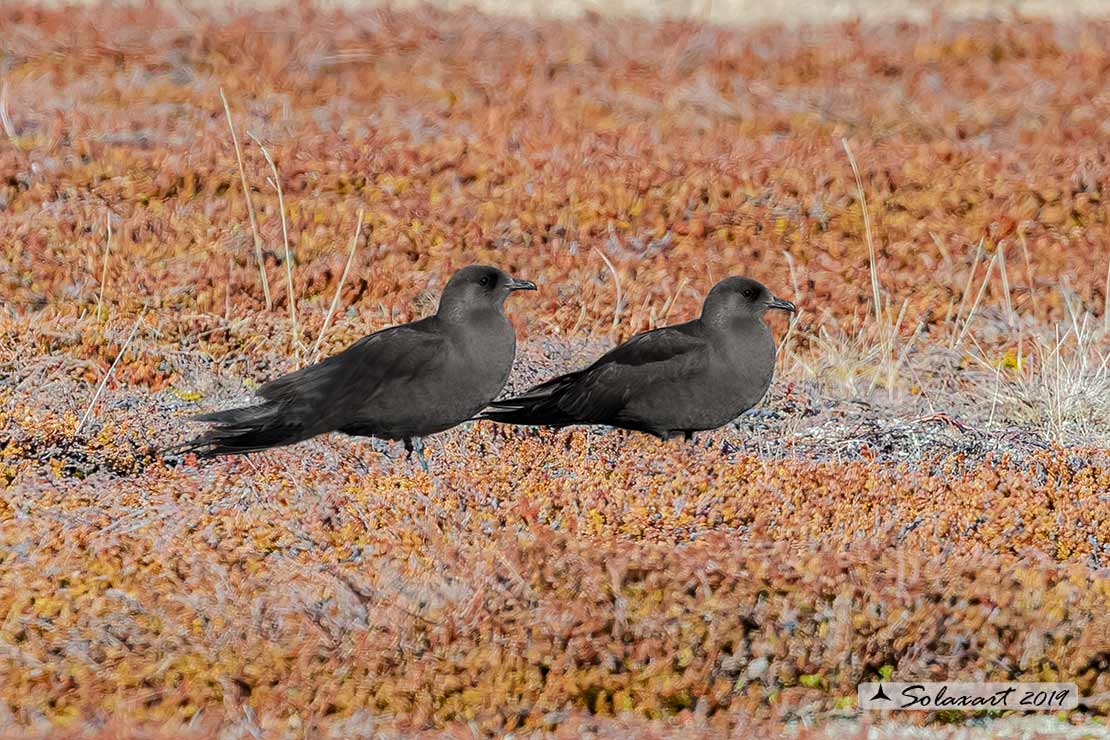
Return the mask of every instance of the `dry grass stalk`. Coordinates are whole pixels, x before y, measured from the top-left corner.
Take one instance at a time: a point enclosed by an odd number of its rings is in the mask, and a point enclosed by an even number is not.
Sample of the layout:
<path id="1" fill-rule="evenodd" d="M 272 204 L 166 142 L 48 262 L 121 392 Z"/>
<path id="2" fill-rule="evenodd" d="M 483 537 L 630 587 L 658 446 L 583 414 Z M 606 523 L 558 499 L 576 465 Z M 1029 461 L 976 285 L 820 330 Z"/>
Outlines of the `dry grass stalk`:
<path id="1" fill-rule="evenodd" d="M 1100 350 L 1100 338 L 1091 325 L 1093 317 L 1088 313 L 1080 318 L 1071 302 L 1064 300 L 1071 326 L 1061 334 L 1059 326 L 1054 329 L 1054 337 L 1048 342 L 1035 338 L 1030 354 L 1036 358 L 1017 372 L 1010 388 L 1004 395 L 1011 403 L 1006 416 L 1011 419 L 1021 419 L 1045 430 L 1052 439 L 1062 443 L 1081 441 L 1105 444 L 1110 423 L 1110 354 Z"/>
<path id="2" fill-rule="evenodd" d="M 868 250 L 870 274 L 876 324 L 884 355 L 888 360 L 891 355 L 893 338 L 886 330 L 883 321 L 883 316 L 881 292 L 877 264 L 877 255 L 874 243 L 870 217 L 860 173 L 856 160 L 847 139 L 843 138 L 841 142 L 846 153 L 855 179 L 865 230 L 865 237 Z"/>
<path id="3" fill-rule="evenodd" d="M 960 302 L 955 315 L 952 320 L 952 331 L 950 335 L 949 346 L 950 350 L 954 349 L 956 342 L 956 329 L 959 325 L 960 319 L 963 313 L 967 298 L 970 294 L 978 263 L 982 253 L 983 243 L 983 239 L 980 239 L 976 251 L 964 289 L 961 294 Z"/>
<path id="4" fill-rule="evenodd" d="M 256 215 L 250 195 L 249 185 L 247 180 L 239 141 L 234 126 L 228 102 L 221 87 L 220 94 L 236 154 L 240 177 L 253 237 L 255 255 L 259 270 L 267 310 L 272 310 L 272 302 L 270 290 L 266 273 L 262 249 L 262 242 L 258 227 Z"/>
<path id="5" fill-rule="evenodd" d="M 801 315 L 805 310 L 800 308 L 789 319 L 787 331 L 785 332 L 776 349 L 776 357 L 780 366 L 783 364 L 784 350 L 795 333 L 795 329 L 799 322 Z"/>
<path id="6" fill-rule="evenodd" d="M 1004 307 L 1007 319 L 1008 326 L 1012 328 L 1017 322 L 1017 317 L 1015 313 L 1011 297 L 1011 289 L 1006 266 L 1005 249 L 1005 243 L 999 242 L 996 253 L 998 257 L 999 263 L 1000 277 L 1002 282 Z"/>
<path id="7" fill-rule="evenodd" d="M 996 252 L 989 263 L 983 281 L 967 316 L 964 320 L 959 334 L 952 348 L 959 346 L 963 340 L 967 335 L 969 327 L 978 307 L 979 307 L 991 278 L 995 264 L 998 260 L 998 252 Z"/>
<path id="8" fill-rule="evenodd" d="M 231 281 L 234 267 L 232 255 L 228 255 L 227 266 L 227 278 L 225 283 L 224 298 L 224 316 L 225 322 L 230 321 L 231 303 Z"/>
<path id="9" fill-rule="evenodd" d="M 934 232 L 930 231 L 929 233 L 930 237 L 940 253 L 945 265 L 951 265 L 951 255 L 938 235 Z"/>
<path id="10" fill-rule="evenodd" d="M 1107 271 L 1104 289 L 1103 329 L 1104 334 L 1110 335 L 1110 250 L 1107 251 Z"/>
<path id="11" fill-rule="evenodd" d="M 0 86 L 0 123 L 5 133 L 14 144 L 17 138 L 17 133 L 7 111 L 7 100 L 8 84 L 6 79 Z"/>
<path id="12" fill-rule="evenodd" d="M 1021 244 L 1025 263 L 1029 294 L 1034 316 L 1036 318 L 1040 318 L 1040 314 L 1036 294 L 1034 276 L 1029 253 L 1027 241 L 1023 232 L 1019 230 L 1019 243 Z M 1110 265 L 1108 265 L 1108 284 L 1110 284 Z"/>
<path id="13" fill-rule="evenodd" d="M 106 216 L 107 230 L 107 234 L 105 251 L 102 266 L 101 276 L 97 302 L 96 315 L 98 322 L 102 317 L 102 306 L 104 293 L 107 280 L 107 268 L 108 268 L 112 237 L 111 216 L 109 211 Z"/>
<path id="14" fill-rule="evenodd" d="M 779 366 L 783 364 L 784 349 L 788 346 L 788 342 L 792 337 L 799 322 L 801 313 L 805 310 L 799 306 L 800 291 L 795 261 L 793 255 L 784 249 L 782 253 L 787 262 L 791 280 L 793 302 L 798 306 L 797 310 L 789 319 L 787 331 L 778 345 L 776 354 Z"/>
<path id="15" fill-rule="evenodd" d="M 677 287 L 664 306 L 663 311 L 659 320 L 659 326 L 665 326 L 675 303 L 677 299 L 685 287 L 688 281 L 684 276 L 680 281 Z"/>
<path id="16" fill-rule="evenodd" d="M 925 326 L 924 322 L 919 322 L 915 330 L 909 340 L 901 350 L 896 361 L 889 365 L 887 378 L 888 400 L 893 402 L 895 398 L 895 384 L 903 367 L 907 366 L 907 361 L 914 346 L 918 338 L 923 335 Z M 911 372 L 911 376 L 917 374 Z"/>
<path id="17" fill-rule="evenodd" d="M 616 297 L 612 322 L 610 332 L 610 337 L 613 341 L 617 341 L 619 323 L 623 308 L 623 296 L 621 283 L 619 275 L 610 259 L 598 248 L 594 245 L 593 249 L 603 260 L 614 279 Z"/>
<path id="18" fill-rule="evenodd" d="M 74 435 L 79 434 L 92 412 L 107 383 L 121 359 L 129 347 L 135 336 L 139 326 L 145 314 L 141 312 L 137 317 L 133 325 L 127 338 L 121 347 L 119 352 L 95 391 L 94 395 L 74 431 Z"/>
<path id="19" fill-rule="evenodd" d="M 349 253 L 345 266 L 338 283 L 335 294 L 329 308 L 319 335 L 313 347 L 313 362 L 319 361 L 320 355 L 320 347 L 338 304 L 343 286 L 354 258 L 363 222 L 364 210 L 360 208 L 357 219 L 356 230 L 351 242 Z"/>
<path id="20" fill-rule="evenodd" d="M 301 346 L 297 319 L 296 300 L 292 270 L 292 264 L 293 260 L 290 245 L 283 193 L 280 182 L 280 176 L 275 163 L 264 144 L 248 130 L 247 135 L 258 145 L 271 169 L 273 177 L 271 182 L 277 193 L 278 197 L 283 237 L 287 284 L 287 300 L 291 324 L 291 341 L 294 357 L 299 361 Z"/>

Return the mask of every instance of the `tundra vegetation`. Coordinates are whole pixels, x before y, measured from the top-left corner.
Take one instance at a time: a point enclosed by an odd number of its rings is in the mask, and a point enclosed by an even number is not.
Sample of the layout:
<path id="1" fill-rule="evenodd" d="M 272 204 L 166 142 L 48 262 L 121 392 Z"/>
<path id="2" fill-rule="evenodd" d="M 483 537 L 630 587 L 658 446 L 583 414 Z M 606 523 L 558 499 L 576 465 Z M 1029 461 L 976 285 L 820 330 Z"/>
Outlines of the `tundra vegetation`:
<path id="1" fill-rule="evenodd" d="M 253 12 L 160 5 L 47 8 L 7 1 L 0 8 L 0 730 L 26 735 L 211 737 L 551 731 L 557 734 L 850 736 L 881 720 L 856 711 L 856 682 L 883 679 L 1075 681 L 1084 699 L 1059 725 L 1098 735 L 1110 715 L 1110 221 L 1110 22 L 1000 18 L 732 29 L 693 21 L 505 18 L 431 9 L 323 10 L 300 4 Z M 158 452 L 197 432 L 183 417 L 245 400 L 253 387 L 384 326 L 427 316 L 447 275 L 476 261 L 536 280 L 541 291 L 509 306 L 520 340 L 510 391 L 582 364 L 638 331 L 695 316 L 707 288 L 727 274 L 748 274 L 800 308 L 797 318 L 769 317 L 780 343 L 776 379 L 760 410 L 688 444 L 586 427 L 551 432 L 472 422 L 429 440 L 430 476 L 404 459 L 400 446 L 334 436 L 215 464 Z M 895 719 L 942 733 L 966 715 L 923 711 Z"/>

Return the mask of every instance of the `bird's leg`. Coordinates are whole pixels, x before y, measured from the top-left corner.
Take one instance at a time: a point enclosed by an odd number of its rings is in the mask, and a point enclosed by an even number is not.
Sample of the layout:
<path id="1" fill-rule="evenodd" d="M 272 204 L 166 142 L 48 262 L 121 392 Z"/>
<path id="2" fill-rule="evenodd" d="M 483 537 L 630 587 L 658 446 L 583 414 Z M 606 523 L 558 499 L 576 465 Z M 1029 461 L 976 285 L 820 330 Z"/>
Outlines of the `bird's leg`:
<path id="1" fill-rule="evenodd" d="M 419 462 L 425 473 L 429 473 L 429 467 L 426 458 L 424 454 L 425 446 L 422 438 L 416 437 L 412 438 L 405 438 L 404 443 L 407 454 L 406 459 L 410 459 L 415 451 Z"/>
<path id="2" fill-rule="evenodd" d="M 684 430 L 683 433 L 684 441 L 689 442 L 693 442 L 694 438 L 694 432 L 690 430 Z"/>
<path id="3" fill-rule="evenodd" d="M 425 473 L 430 473 L 429 466 L 425 453 L 425 445 L 422 438 L 414 438 L 414 449 L 417 455 L 419 462 Z"/>

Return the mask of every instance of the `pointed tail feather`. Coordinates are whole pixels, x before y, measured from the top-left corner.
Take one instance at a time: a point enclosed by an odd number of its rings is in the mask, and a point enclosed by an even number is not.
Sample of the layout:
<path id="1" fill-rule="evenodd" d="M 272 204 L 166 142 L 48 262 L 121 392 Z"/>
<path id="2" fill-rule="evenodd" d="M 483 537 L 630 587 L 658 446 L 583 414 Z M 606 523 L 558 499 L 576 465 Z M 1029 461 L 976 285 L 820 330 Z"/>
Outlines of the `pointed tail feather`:
<path id="1" fill-rule="evenodd" d="M 207 413 L 189 418 L 194 421 L 213 422 L 215 426 L 199 436 L 167 451 L 180 454 L 194 452 L 201 458 L 210 458 L 225 455 L 243 454 L 302 441 L 313 434 L 306 433 L 304 424 L 280 404 L 267 403 L 254 406 Z"/>
<path id="2" fill-rule="evenodd" d="M 560 377 L 537 386 L 521 395 L 493 402 L 476 417 L 502 423 L 521 425 L 561 427 L 579 422 L 559 406 L 559 397 L 565 386 L 565 378 Z"/>
<path id="3" fill-rule="evenodd" d="M 543 409 L 524 407 L 511 407 L 494 404 L 481 412 L 476 418 L 481 419 L 486 419 L 500 423 L 529 426 L 565 426 L 576 422 L 562 414 L 552 414 Z"/>
<path id="4" fill-rule="evenodd" d="M 266 403 L 256 405 L 200 414 L 188 417 L 192 421 L 217 423 L 223 425 L 248 425 L 263 422 L 273 417 L 276 406 Z"/>

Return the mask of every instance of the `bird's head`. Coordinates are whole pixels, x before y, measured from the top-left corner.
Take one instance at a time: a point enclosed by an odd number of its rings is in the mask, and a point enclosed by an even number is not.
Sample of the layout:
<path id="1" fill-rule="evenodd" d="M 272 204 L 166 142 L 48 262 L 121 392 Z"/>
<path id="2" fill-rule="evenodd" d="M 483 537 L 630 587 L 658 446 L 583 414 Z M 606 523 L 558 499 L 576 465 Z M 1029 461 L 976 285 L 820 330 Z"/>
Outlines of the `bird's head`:
<path id="1" fill-rule="evenodd" d="M 767 311 L 774 309 L 793 313 L 797 310 L 793 303 L 776 297 L 764 286 L 754 279 L 738 276 L 724 278 L 713 287 L 704 301 L 701 320 L 713 323 L 729 323 L 743 319 L 760 320 Z"/>
<path id="2" fill-rule="evenodd" d="M 450 279 L 445 287 L 440 300 L 437 316 L 448 318 L 466 315 L 476 311 L 492 309 L 500 311 L 506 298 L 513 292 L 520 290 L 536 290 L 537 286 L 530 281 L 513 278 L 496 267 L 481 265 L 471 265 L 458 270 Z"/>

